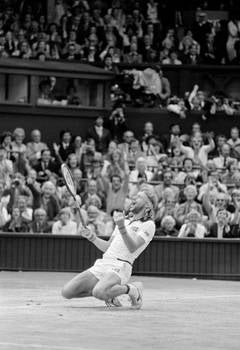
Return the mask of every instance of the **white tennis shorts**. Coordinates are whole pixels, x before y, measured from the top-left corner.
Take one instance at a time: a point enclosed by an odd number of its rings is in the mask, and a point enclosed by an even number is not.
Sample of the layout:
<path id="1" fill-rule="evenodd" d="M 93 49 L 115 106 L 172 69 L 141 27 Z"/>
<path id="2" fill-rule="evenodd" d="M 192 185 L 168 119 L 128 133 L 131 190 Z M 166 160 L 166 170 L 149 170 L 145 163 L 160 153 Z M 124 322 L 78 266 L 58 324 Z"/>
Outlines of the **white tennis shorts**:
<path id="1" fill-rule="evenodd" d="M 132 267 L 129 263 L 110 258 L 104 258 L 102 259 L 97 259 L 93 266 L 88 270 L 94 275 L 94 276 L 100 280 L 104 278 L 108 273 L 113 272 L 118 275 L 121 281 L 121 285 L 122 285 L 126 284 L 129 280 L 131 276 L 132 272 Z"/>

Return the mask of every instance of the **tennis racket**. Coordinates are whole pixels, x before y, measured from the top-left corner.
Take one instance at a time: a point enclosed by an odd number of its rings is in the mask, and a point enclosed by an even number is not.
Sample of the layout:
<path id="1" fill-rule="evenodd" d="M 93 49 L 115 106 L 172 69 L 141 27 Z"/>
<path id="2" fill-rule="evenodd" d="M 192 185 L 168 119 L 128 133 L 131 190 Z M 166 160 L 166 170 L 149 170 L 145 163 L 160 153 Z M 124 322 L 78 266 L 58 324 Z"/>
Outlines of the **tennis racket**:
<path id="1" fill-rule="evenodd" d="M 65 184 L 69 192 L 73 198 L 76 204 L 80 219 L 82 224 L 85 229 L 86 226 L 84 220 L 81 213 L 81 209 L 79 204 L 76 199 L 76 195 L 77 195 L 76 191 L 76 187 L 70 170 L 66 164 L 64 162 L 61 166 L 61 170 Z"/>

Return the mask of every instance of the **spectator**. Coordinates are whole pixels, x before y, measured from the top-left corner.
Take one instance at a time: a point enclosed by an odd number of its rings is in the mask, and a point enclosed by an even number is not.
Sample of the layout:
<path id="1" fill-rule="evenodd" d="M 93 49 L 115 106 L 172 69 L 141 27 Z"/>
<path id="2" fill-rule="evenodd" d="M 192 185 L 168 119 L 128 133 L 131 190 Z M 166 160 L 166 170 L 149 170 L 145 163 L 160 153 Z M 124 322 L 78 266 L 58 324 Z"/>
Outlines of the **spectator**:
<path id="1" fill-rule="evenodd" d="M 175 219 L 171 216 L 170 215 L 166 215 L 163 219 L 161 223 L 161 225 L 160 229 L 157 230 L 156 233 L 157 236 L 170 237 L 176 237 L 178 236 L 178 232 L 175 227 L 176 223 Z"/>
<path id="2" fill-rule="evenodd" d="M 58 172 L 58 166 L 56 162 L 52 159 L 51 155 L 51 151 L 48 149 L 44 149 L 41 151 L 41 155 L 40 159 L 38 159 L 37 163 L 33 167 L 33 168 L 37 173 L 37 180 L 39 183 L 43 183 L 44 181 L 48 181 L 50 177 L 51 173 L 53 173 L 57 174 Z"/>
<path id="3" fill-rule="evenodd" d="M 236 215 L 236 219 L 230 225 L 230 218 L 228 212 L 224 209 L 219 209 L 216 214 L 216 218 L 212 221 L 211 220 L 210 230 L 209 235 L 208 233 L 207 237 L 212 237 L 221 239 L 224 238 L 239 238 L 239 232 L 238 234 L 239 228 L 239 223 L 238 225 L 239 220 L 238 213 L 238 207 L 236 207 L 236 211 L 237 211 Z"/>
<path id="4" fill-rule="evenodd" d="M 87 220 L 87 225 L 95 232 L 97 236 L 105 236 L 105 231 L 106 227 L 104 222 L 103 222 L 99 212 L 98 208 L 92 205 L 90 205 L 87 210 L 88 219 Z"/>
<path id="5" fill-rule="evenodd" d="M 205 237 L 207 232 L 205 226 L 201 224 L 202 217 L 201 219 L 201 214 L 197 211 L 195 210 L 191 210 L 186 217 L 185 223 L 181 226 L 178 237 L 180 238 L 191 237 L 199 238 L 203 238 Z"/>
<path id="6" fill-rule="evenodd" d="M 41 192 L 37 191 L 32 185 L 29 185 L 29 187 L 32 191 L 33 195 L 33 209 L 43 208 L 46 212 L 47 213 L 48 223 L 52 226 L 53 222 L 58 214 L 60 209 L 60 205 L 58 200 L 55 196 L 55 193 L 56 189 L 52 182 L 48 181 L 47 181 L 42 185 Z"/>
<path id="7" fill-rule="evenodd" d="M 56 156 L 60 163 L 65 162 L 69 154 L 74 153 L 74 148 L 72 142 L 73 138 L 72 137 L 72 133 L 68 130 L 62 130 L 60 133 L 60 143 L 58 144 L 54 143 L 53 146 Z"/>
<path id="8" fill-rule="evenodd" d="M 61 209 L 59 213 L 59 220 L 53 223 L 52 229 L 52 233 L 54 234 L 63 235 L 73 235 L 77 234 L 77 226 L 76 222 L 72 221 L 71 216 L 71 211 L 69 207 L 67 207 L 62 209 Z"/>
<path id="9" fill-rule="evenodd" d="M 98 116 L 95 121 L 95 124 L 89 128 L 88 132 L 87 133 L 87 137 L 94 139 L 94 140 L 96 144 L 96 150 L 99 152 L 106 153 L 107 151 L 108 145 L 111 140 L 111 138 L 110 131 L 107 129 L 103 127 L 103 118 L 100 116 Z"/>
<path id="10" fill-rule="evenodd" d="M 3 230 L 5 232 L 20 233 L 29 232 L 29 227 L 28 223 L 26 223 L 22 217 L 21 217 L 19 208 L 18 207 L 14 207 L 12 211 L 12 216 L 11 220 L 4 225 Z"/>
<path id="11" fill-rule="evenodd" d="M 131 171 L 129 177 L 129 197 L 132 198 L 138 191 L 138 186 L 140 183 L 150 181 L 152 177 L 152 173 L 146 169 L 146 162 L 145 158 L 141 157 L 139 157 L 136 162 L 136 169 Z"/>
<path id="12" fill-rule="evenodd" d="M 178 59 L 178 55 L 176 51 L 173 51 L 170 53 L 170 57 L 166 58 L 162 60 L 162 64 L 167 65 L 180 65 L 182 64 L 181 60 Z"/>
<path id="13" fill-rule="evenodd" d="M 32 130 L 31 135 L 32 141 L 27 143 L 26 153 L 26 157 L 27 157 L 31 166 L 32 166 L 36 165 L 38 161 L 41 157 L 41 153 L 43 149 L 47 149 L 47 145 L 45 143 L 41 142 L 41 134 L 40 130 L 34 129 L 36 130 Z"/>
<path id="14" fill-rule="evenodd" d="M 215 165 L 216 165 L 216 168 L 224 168 L 230 164 L 236 162 L 236 159 L 232 158 L 230 155 L 230 146 L 226 143 L 222 145 L 221 150 L 221 155 L 220 153 L 219 157 L 215 157 L 213 160 Z"/>
<path id="15" fill-rule="evenodd" d="M 192 210 L 196 211 L 201 215 L 203 214 L 202 207 L 196 200 L 197 195 L 197 191 L 196 187 L 192 185 L 188 185 L 184 190 L 184 193 L 186 200 L 184 203 L 180 204 L 178 209 L 177 210 L 176 216 L 178 223 L 182 225 L 188 217 L 188 215 Z"/>

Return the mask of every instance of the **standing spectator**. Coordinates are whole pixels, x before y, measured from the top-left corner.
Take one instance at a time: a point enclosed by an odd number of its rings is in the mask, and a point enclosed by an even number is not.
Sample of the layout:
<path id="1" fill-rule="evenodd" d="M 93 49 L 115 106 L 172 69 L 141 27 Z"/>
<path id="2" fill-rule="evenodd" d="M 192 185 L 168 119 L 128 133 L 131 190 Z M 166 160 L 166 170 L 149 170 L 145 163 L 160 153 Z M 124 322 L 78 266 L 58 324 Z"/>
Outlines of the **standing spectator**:
<path id="1" fill-rule="evenodd" d="M 231 62 L 236 56 L 235 45 L 238 40 L 239 40 L 240 32 L 240 21 L 235 15 L 235 17 L 231 19 L 228 23 L 228 38 L 226 46 L 227 50 L 228 60 Z"/>
<path id="2" fill-rule="evenodd" d="M 68 130 L 62 130 L 60 133 L 60 143 L 58 144 L 54 143 L 53 146 L 56 156 L 60 163 L 65 162 L 69 154 L 74 153 L 74 148 L 72 142 L 72 133 Z"/>
<path id="3" fill-rule="evenodd" d="M 204 45 L 206 40 L 206 35 L 211 32 L 212 27 L 210 22 L 209 22 L 207 18 L 207 14 L 204 12 L 201 11 L 196 13 L 196 19 L 193 24 L 192 27 L 192 31 L 194 39 L 200 44 L 200 46 L 201 50 Z"/>
<path id="4" fill-rule="evenodd" d="M 104 121 L 102 117 L 100 116 L 98 116 L 95 121 L 95 124 L 89 128 L 88 132 L 87 133 L 87 137 L 90 138 L 94 139 L 96 145 L 96 149 L 98 152 L 105 153 L 107 152 L 108 145 L 111 140 L 111 136 L 110 131 L 103 126 Z"/>

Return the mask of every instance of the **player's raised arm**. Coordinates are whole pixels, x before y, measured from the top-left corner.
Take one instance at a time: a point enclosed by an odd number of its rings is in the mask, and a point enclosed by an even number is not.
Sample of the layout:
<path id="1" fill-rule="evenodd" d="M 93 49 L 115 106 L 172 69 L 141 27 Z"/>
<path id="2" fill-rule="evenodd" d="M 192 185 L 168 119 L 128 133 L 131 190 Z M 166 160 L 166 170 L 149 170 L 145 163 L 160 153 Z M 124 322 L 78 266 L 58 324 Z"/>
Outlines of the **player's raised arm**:
<path id="1" fill-rule="evenodd" d="M 80 232 L 81 236 L 82 236 L 87 239 L 94 244 L 97 248 L 103 252 L 105 252 L 108 248 L 111 242 L 111 238 L 107 241 L 100 238 L 96 236 L 95 232 L 94 232 L 88 228 L 82 228 Z"/>
<path id="2" fill-rule="evenodd" d="M 119 231 L 120 232 L 125 243 L 130 252 L 133 253 L 145 243 L 145 241 L 141 236 L 137 236 L 129 233 L 125 225 L 125 218 L 123 213 L 115 211 L 113 217 L 114 221 L 118 227 Z"/>

